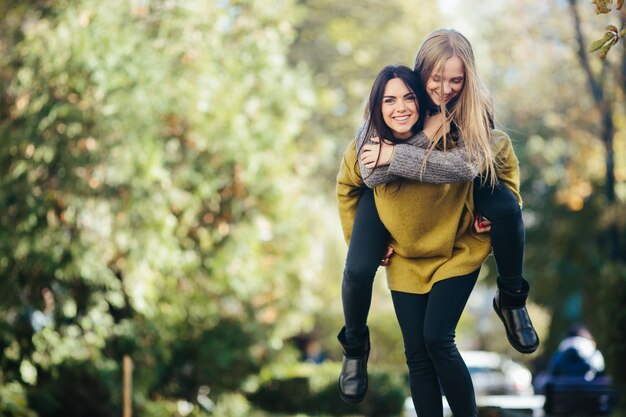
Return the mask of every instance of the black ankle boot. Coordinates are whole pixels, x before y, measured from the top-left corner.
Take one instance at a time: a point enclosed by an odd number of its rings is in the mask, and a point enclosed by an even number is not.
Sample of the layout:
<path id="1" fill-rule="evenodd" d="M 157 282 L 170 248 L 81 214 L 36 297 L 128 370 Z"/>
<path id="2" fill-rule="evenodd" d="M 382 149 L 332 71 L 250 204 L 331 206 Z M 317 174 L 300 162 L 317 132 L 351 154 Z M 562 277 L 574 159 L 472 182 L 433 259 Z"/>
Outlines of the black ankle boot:
<path id="1" fill-rule="evenodd" d="M 348 346 L 345 335 L 346 330 L 344 326 L 338 335 L 338 339 L 343 349 L 343 355 L 342 368 L 339 380 L 339 389 L 342 400 L 348 403 L 357 403 L 363 400 L 368 388 L 367 363 L 370 349 L 369 332 L 368 330 L 365 340 L 358 344 Z"/>
<path id="2" fill-rule="evenodd" d="M 531 321 L 525 306 L 529 290 L 529 283 L 524 279 L 520 293 L 511 292 L 503 289 L 498 289 L 493 300 L 493 308 L 498 315 L 505 327 L 507 337 L 511 345 L 519 352 L 528 354 L 536 351 L 539 345 L 539 339 Z"/>

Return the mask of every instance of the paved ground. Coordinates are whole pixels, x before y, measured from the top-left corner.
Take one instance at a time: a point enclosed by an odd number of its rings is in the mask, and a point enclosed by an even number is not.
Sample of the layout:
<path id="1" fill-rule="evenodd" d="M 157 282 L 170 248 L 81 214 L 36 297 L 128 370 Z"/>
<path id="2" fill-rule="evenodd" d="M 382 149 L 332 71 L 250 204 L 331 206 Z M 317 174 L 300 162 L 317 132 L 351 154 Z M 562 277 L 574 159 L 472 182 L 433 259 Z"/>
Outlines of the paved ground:
<path id="1" fill-rule="evenodd" d="M 477 404 L 479 408 L 491 408 L 501 410 L 500 417 L 513 416 L 544 417 L 543 405 L 545 401 L 545 397 L 541 395 L 525 396 L 502 395 L 500 396 L 481 396 L 477 397 Z M 405 417 L 416 417 L 415 410 L 410 396 L 405 403 Z M 444 396 L 444 417 L 451 417 L 452 415 Z"/>

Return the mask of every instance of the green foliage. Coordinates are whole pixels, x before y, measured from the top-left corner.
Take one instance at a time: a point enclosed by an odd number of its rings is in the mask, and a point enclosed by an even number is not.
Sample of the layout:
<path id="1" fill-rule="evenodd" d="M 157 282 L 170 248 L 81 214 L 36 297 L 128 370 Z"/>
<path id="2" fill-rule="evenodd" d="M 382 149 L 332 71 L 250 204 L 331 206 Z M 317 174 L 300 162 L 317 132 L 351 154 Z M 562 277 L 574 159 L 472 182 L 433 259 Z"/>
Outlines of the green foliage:
<path id="1" fill-rule="evenodd" d="M 159 399 L 147 403 L 142 406 L 138 407 L 139 415 L 144 415 L 152 417 L 167 417 L 185 415 L 185 417 L 207 417 L 211 415 L 196 405 L 186 402 L 180 400 L 176 401 L 167 399 Z"/>
<path id="2" fill-rule="evenodd" d="M 116 388 L 121 377 L 117 364 L 111 361 L 101 362 L 80 362 L 66 361 L 55 369 L 54 374 L 42 374 L 37 385 L 29 390 L 29 404 L 42 416 L 62 416 L 75 417 L 84 416 L 105 417 L 118 415 L 121 408 L 121 392 Z"/>
<path id="3" fill-rule="evenodd" d="M 20 383 L 14 381 L 7 383 L 3 382 L 0 386 L 0 416 L 5 417 L 37 417 L 36 413 L 28 407 L 26 395 L 24 388 Z"/>
<path id="4" fill-rule="evenodd" d="M 209 330 L 205 330 L 198 334 L 181 335 L 181 339 L 175 341 L 172 347 L 172 358 L 166 379 L 163 383 L 166 388 L 165 394 L 172 398 L 186 398 L 193 401 L 198 388 L 210 381 L 220 381 L 220 384 L 212 385 L 214 394 L 220 394 L 226 391 L 232 391 L 238 389 L 241 381 L 249 375 L 254 375 L 260 370 L 259 360 L 250 354 L 250 350 L 255 342 L 254 334 L 249 333 L 254 329 L 251 325 L 232 319 L 221 320 L 217 326 Z"/>
<path id="5" fill-rule="evenodd" d="M 295 331 L 300 315 L 298 293 L 303 262 L 308 256 L 307 224 L 303 222 L 302 179 L 295 173 L 296 151 L 294 140 L 313 102 L 306 72 L 288 66 L 287 50 L 294 37 L 295 8 L 292 2 L 251 1 L 242 3 L 194 1 L 178 2 L 79 1 L 35 2 L 27 9 L 18 2 L 3 2 L 1 79 L 0 220 L 0 289 L 1 365 L 6 377 L 32 386 L 27 389 L 42 415 L 56 415 L 74 394 L 75 411 L 96 415 L 118 415 L 120 390 L 118 366 L 124 353 L 135 358 L 135 394 L 139 401 L 166 395 L 192 397 L 200 384 L 210 385 L 214 393 L 234 389 L 278 348 L 281 336 Z M 68 378 L 84 382 L 69 390 Z M 98 413 L 79 408 L 88 406 L 100 407 Z"/>
<path id="6" fill-rule="evenodd" d="M 626 301 L 626 265 L 620 264 L 608 264 L 603 268 L 599 277 L 602 283 L 598 290 L 598 325 L 605 330 L 601 334 L 599 343 L 607 358 L 607 368 L 613 376 L 618 386 L 622 387 L 622 398 L 626 393 L 624 389 L 626 385 L 626 364 L 623 359 L 626 354 L 626 347 L 623 342 L 626 338 L 626 312 L 624 308 Z"/>
<path id="7" fill-rule="evenodd" d="M 266 411 L 280 413 L 305 413 L 311 415 L 348 415 L 357 414 L 367 416 L 397 416 L 401 414 L 407 394 L 406 380 L 404 378 L 404 373 L 388 372 L 381 370 L 369 370 L 369 386 L 368 393 L 364 401 L 356 405 L 347 404 L 341 400 L 338 394 L 337 377 L 340 372 L 340 363 L 334 362 L 328 362 L 321 365 L 311 364 L 301 364 L 275 373 L 267 372 L 262 376 L 263 380 L 256 391 L 248 395 L 249 400 L 255 405 Z"/>

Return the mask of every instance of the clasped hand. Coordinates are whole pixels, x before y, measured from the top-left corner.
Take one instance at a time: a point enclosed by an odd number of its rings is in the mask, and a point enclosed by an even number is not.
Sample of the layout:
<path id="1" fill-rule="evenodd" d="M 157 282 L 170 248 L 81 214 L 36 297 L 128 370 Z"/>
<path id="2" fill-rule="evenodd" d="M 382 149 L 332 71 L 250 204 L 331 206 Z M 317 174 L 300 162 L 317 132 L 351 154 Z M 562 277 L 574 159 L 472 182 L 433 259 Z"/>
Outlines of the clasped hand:
<path id="1" fill-rule="evenodd" d="M 361 152 L 361 159 L 366 168 L 373 169 L 376 167 L 389 164 L 393 155 L 394 145 L 385 140 L 381 142 L 378 137 L 375 137 L 370 140 L 375 143 L 369 143 L 364 145 Z"/>

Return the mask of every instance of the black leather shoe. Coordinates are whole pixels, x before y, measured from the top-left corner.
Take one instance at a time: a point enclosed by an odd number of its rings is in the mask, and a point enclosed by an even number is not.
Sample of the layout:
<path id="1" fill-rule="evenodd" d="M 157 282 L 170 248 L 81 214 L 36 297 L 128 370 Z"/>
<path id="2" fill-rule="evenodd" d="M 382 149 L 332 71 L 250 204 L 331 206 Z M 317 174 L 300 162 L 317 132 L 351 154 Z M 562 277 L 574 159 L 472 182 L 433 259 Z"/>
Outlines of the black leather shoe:
<path id="1" fill-rule="evenodd" d="M 342 346 L 343 350 L 343 356 L 341 373 L 339 379 L 339 389 L 342 400 L 348 403 L 357 403 L 363 400 L 368 388 L 367 363 L 370 351 L 369 332 L 367 334 L 365 341 L 361 343 L 353 345 L 348 345 L 346 339 L 344 326 L 338 335 L 338 339 Z"/>
<path id="2" fill-rule="evenodd" d="M 498 289 L 493 300 L 493 308 L 505 326 L 506 334 L 510 344 L 518 351 L 522 353 L 529 354 L 535 352 L 539 345 L 539 339 L 526 309 L 526 300 L 528 296 L 529 289 L 529 285 L 527 281 L 523 280 L 521 292 L 517 293 L 507 291 L 502 289 Z"/>

